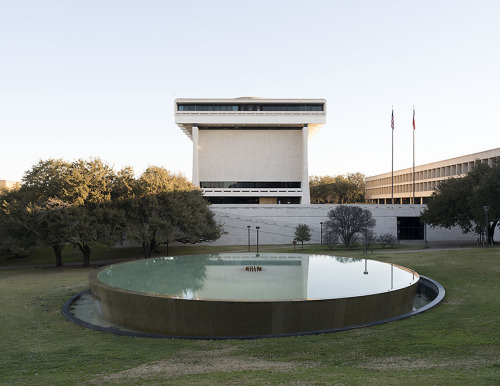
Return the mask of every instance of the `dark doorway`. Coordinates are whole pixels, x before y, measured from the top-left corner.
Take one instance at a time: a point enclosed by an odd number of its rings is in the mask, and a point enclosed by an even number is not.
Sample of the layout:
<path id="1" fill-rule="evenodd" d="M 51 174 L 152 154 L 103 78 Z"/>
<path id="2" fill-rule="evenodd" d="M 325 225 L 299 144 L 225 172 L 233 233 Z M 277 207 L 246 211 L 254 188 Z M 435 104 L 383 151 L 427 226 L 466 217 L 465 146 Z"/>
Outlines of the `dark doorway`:
<path id="1" fill-rule="evenodd" d="M 397 224 L 398 240 L 424 240 L 424 225 L 418 217 L 397 217 Z"/>

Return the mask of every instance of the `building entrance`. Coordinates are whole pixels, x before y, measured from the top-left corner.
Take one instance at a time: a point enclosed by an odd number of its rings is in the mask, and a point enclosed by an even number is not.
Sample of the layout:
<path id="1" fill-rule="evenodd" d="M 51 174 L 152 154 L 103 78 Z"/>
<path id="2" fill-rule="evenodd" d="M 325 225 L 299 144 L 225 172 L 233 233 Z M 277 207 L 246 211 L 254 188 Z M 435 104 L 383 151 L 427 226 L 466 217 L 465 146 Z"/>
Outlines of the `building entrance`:
<path id="1" fill-rule="evenodd" d="M 399 240 L 424 240 L 424 225 L 418 217 L 397 217 L 397 232 Z"/>

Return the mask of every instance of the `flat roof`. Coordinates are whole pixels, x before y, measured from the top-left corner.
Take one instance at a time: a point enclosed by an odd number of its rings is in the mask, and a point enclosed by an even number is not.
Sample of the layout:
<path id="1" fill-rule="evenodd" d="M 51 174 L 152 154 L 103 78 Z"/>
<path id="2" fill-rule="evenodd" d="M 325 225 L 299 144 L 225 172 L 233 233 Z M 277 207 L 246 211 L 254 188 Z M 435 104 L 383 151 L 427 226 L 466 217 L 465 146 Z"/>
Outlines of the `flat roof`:
<path id="1" fill-rule="evenodd" d="M 227 128 L 231 127 L 235 129 L 247 127 L 278 128 L 309 126 L 309 134 L 313 135 L 325 124 L 326 112 L 326 99 L 306 99 L 272 98 L 240 97 L 238 98 L 179 98 L 175 99 L 175 122 L 188 137 L 192 139 L 192 129 L 193 125 L 197 125 L 198 127 Z M 179 110 L 179 106 L 185 104 L 216 105 L 316 105 L 322 105 L 321 111 L 301 111 L 261 111 L 260 109 L 255 111 L 220 111 L 216 110 L 204 111 L 183 111 Z"/>
<path id="2" fill-rule="evenodd" d="M 275 99 L 254 97 L 241 97 L 237 98 L 179 98 L 175 99 L 176 104 L 183 103 L 203 103 L 226 104 L 230 103 L 243 104 L 241 103 L 250 104 L 305 104 L 303 103 L 312 104 L 325 104 L 327 100 L 323 99 L 297 99 L 279 98 Z"/>
<path id="3" fill-rule="evenodd" d="M 486 150 L 481 152 L 455 157 L 439 161 L 435 161 L 430 163 L 415 166 L 415 170 L 419 171 L 423 170 L 449 166 L 451 165 L 470 162 L 474 162 L 476 160 L 491 158 L 500 157 L 500 148 L 496 148 L 494 149 Z M 383 173 L 366 177 L 366 181 L 370 181 L 391 176 L 392 172 Z M 398 174 L 413 173 L 413 166 L 408 168 L 400 169 L 394 171 L 394 175 Z"/>

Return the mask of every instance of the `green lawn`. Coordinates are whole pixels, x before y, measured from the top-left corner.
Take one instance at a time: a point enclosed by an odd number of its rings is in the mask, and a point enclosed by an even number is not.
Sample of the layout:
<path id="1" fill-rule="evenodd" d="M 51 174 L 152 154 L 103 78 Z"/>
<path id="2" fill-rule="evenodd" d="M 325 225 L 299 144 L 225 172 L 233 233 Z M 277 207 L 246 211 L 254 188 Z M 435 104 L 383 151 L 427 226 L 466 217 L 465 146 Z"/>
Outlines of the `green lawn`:
<path id="1" fill-rule="evenodd" d="M 61 313 L 61 306 L 70 296 L 86 288 L 89 269 L 79 267 L 0 269 L 0 384 L 115 384 L 119 383 L 136 384 L 276 383 L 364 384 L 468 384 L 473 385 L 500 384 L 500 248 L 489 249 L 463 249 L 454 251 L 378 252 L 369 257 L 406 266 L 440 282 L 447 290 L 443 303 L 428 312 L 405 320 L 378 326 L 325 335 L 240 341 L 198 341 L 119 337 L 78 327 L 65 319 Z M 172 250 L 175 254 L 217 251 L 216 247 L 189 247 L 181 250 Z M 345 255 L 362 257 L 359 251 L 342 251 Z M 137 249 L 130 249 L 130 258 L 139 258 Z M 289 252 L 288 246 L 274 249 Z M 318 252 L 316 246 L 304 250 Z M 37 257 L 25 258 L 26 264 Z M 1 259 L 0 266 L 10 264 Z"/>

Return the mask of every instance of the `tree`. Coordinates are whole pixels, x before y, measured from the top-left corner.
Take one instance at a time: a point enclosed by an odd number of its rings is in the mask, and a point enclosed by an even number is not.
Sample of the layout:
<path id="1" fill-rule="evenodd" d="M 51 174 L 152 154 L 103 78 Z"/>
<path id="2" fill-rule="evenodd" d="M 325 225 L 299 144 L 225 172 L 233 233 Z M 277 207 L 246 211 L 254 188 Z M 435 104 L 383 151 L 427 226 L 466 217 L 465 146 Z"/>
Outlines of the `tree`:
<path id="1" fill-rule="evenodd" d="M 0 194 L 0 251 L 3 253 L 12 253 L 17 257 L 26 256 L 34 249 L 39 246 L 38 241 L 28 225 L 30 224 L 30 216 L 27 210 L 26 204 L 26 200 L 22 192 L 18 190 L 12 190 L 10 191 L 5 191 Z"/>
<path id="2" fill-rule="evenodd" d="M 223 232 L 221 224 L 217 224 L 200 191 L 180 175 L 174 174 L 161 167 L 150 166 L 136 181 L 132 168 L 126 168 L 116 173 L 110 166 L 98 159 L 80 160 L 72 162 L 50 159 L 45 161 L 40 161 L 24 174 L 22 187 L 17 191 L 5 192 L 0 195 L 0 248 L 18 255 L 24 254 L 37 246 L 44 245 L 52 247 L 56 257 L 56 266 L 62 265 L 62 250 L 68 242 L 81 251 L 84 266 L 89 266 L 92 248 L 98 243 L 113 246 L 122 241 L 127 234 L 130 239 L 142 242 L 145 256 L 149 257 L 158 245 L 175 240 L 185 243 L 192 243 L 217 240 Z"/>
<path id="3" fill-rule="evenodd" d="M 126 169 L 117 176 L 112 168 L 99 159 L 81 160 L 70 162 L 59 160 L 50 159 L 45 161 L 40 161 L 25 173 L 20 191 L 24 194 L 26 207 L 30 208 L 29 212 L 31 217 L 28 227 L 37 237 L 38 242 L 52 247 L 56 256 L 56 265 L 62 264 L 61 252 L 64 245 L 70 243 L 81 251 L 84 266 L 89 265 L 92 246 L 98 243 L 112 245 L 123 238 L 123 217 L 116 206 L 111 204 L 113 192 L 123 195 L 127 194 L 126 182 L 130 180 L 130 170 Z M 122 193 L 114 184 L 121 183 Z"/>
<path id="4" fill-rule="evenodd" d="M 50 198 L 58 199 L 69 203 L 73 203 L 70 197 L 74 188 L 71 187 L 71 177 L 72 173 L 71 168 L 72 164 L 61 159 L 49 159 L 47 160 L 41 160 L 29 170 L 25 172 L 22 180 L 21 189 L 27 196 L 29 201 L 34 202 L 44 201 Z"/>
<path id="5" fill-rule="evenodd" d="M 499 223 L 500 217 L 500 163 L 491 168 L 481 179 L 473 195 L 473 199 L 471 201 L 473 215 L 477 223 L 485 224 L 486 219 L 484 207 L 489 205 L 487 231 L 487 243 L 493 243 L 494 234 L 496 227 Z"/>
<path id="6" fill-rule="evenodd" d="M 201 242 L 208 242 L 217 240 L 224 232 L 222 228 L 222 224 L 216 223 L 213 212 L 209 208 L 209 203 L 205 200 L 201 191 L 197 189 L 192 191 L 183 191 L 173 192 L 172 196 L 174 197 L 177 223 L 176 221 L 177 230 L 175 240 L 182 243 L 189 243 L 193 244 Z"/>
<path id="7" fill-rule="evenodd" d="M 112 186 L 111 199 L 114 201 L 126 199 L 133 197 L 135 192 L 134 191 L 136 180 L 134 176 L 134 170 L 130 167 L 126 167 L 116 173 Z"/>
<path id="8" fill-rule="evenodd" d="M 361 173 L 358 172 L 354 173 L 347 173 L 347 180 L 351 183 L 351 187 L 350 194 L 348 198 L 349 202 L 353 203 L 360 202 L 364 202 L 365 186 L 365 175 Z"/>
<path id="9" fill-rule="evenodd" d="M 366 228 L 360 233 L 361 235 L 361 240 L 364 246 L 364 253 L 367 254 L 370 247 L 374 244 L 375 244 L 378 238 L 377 238 L 372 230 L 368 228 Z"/>
<path id="10" fill-rule="evenodd" d="M 112 247 L 123 241 L 125 234 L 125 225 L 126 223 L 124 213 L 118 209 L 111 203 L 98 203 L 100 204 L 90 205 L 71 206 L 68 211 L 70 224 L 68 230 L 71 244 L 82 253 L 83 265 L 86 267 L 90 265 L 91 252 L 93 247 L 97 244 L 103 244 Z"/>
<path id="11" fill-rule="evenodd" d="M 331 176 L 312 176 L 309 181 L 310 189 L 311 203 L 316 204 L 337 203 L 337 194 L 335 190 L 335 177 Z"/>
<path id="12" fill-rule="evenodd" d="M 70 242 L 70 219 L 68 212 L 70 205 L 59 199 L 55 198 L 50 198 L 39 204 L 30 203 L 30 205 L 27 209 L 30 215 L 30 221 L 28 227 L 32 233 L 36 236 L 37 241 L 42 245 L 50 246 L 53 250 L 56 258 L 56 266 L 62 266 L 62 251 L 65 245 Z"/>
<path id="13" fill-rule="evenodd" d="M 149 194 L 156 194 L 165 192 L 180 191 L 191 191 L 197 188 L 182 175 L 172 173 L 163 167 L 151 166 L 146 169 L 137 182 L 137 187 L 136 192 L 138 196 L 145 196 Z"/>
<path id="14" fill-rule="evenodd" d="M 158 246 L 173 240 L 172 236 L 175 222 L 171 200 L 169 200 L 168 192 L 160 194 L 149 194 L 145 196 L 131 198 L 125 201 L 124 208 L 127 217 L 126 232 L 126 237 L 131 240 L 137 241 L 142 245 L 145 258 L 149 258 Z"/>
<path id="15" fill-rule="evenodd" d="M 326 231 L 323 238 L 324 244 L 326 244 L 329 249 L 333 249 L 336 244 L 337 246 L 339 239 L 338 234 L 337 234 L 334 232 L 330 231 Z"/>
<path id="16" fill-rule="evenodd" d="M 440 183 L 432 195 L 426 209 L 421 213 L 421 220 L 434 227 L 450 228 L 457 225 L 466 233 L 473 231 L 480 234 L 485 225 L 485 215 L 484 206 L 490 206 L 488 230 L 488 241 L 492 242 L 495 229 L 500 218 L 500 163 L 492 167 L 477 160 L 471 172 L 461 178 L 451 178 Z"/>
<path id="17" fill-rule="evenodd" d="M 330 210 L 327 215 L 329 219 L 325 224 L 326 226 L 326 232 L 332 232 L 338 235 L 346 247 L 348 247 L 352 245 L 356 239 L 358 234 L 368 229 L 373 229 L 377 222 L 374 220 L 370 211 L 356 206 L 352 206 L 340 205 L 334 209 Z"/>
<path id="18" fill-rule="evenodd" d="M 311 202 L 317 204 L 324 204 L 328 203 L 339 204 L 360 202 L 364 201 L 364 196 L 365 176 L 360 173 L 353 173 L 346 176 L 341 175 L 335 176 L 312 176 L 309 181 L 310 186 Z"/>
<path id="19" fill-rule="evenodd" d="M 142 244 L 145 258 L 149 258 L 159 245 L 168 244 L 174 240 L 184 243 L 196 243 L 204 241 L 212 241 L 218 239 L 222 233 L 222 226 L 215 222 L 213 213 L 209 210 L 207 201 L 203 198 L 202 193 L 183 177 L 172 173 L 161 167 L 150 167 L 141 175 L 134 188 L 134 197 L 123 201 L 121 205 L 127 216 L 127 237 Z"/>
<path id="20" fill-rule="evenodd" d="M 304 241 L 309 241 L 311 238 L 311 230 L 309 226 L 305 224 L 300 224 L 296 227 L 295 232 L 295 240 L 302 243 L 302 250 Z"/>
<path id="21" fill-rule="evenodd" d="M 382 248 L 386 248 L 384 247 L 388 245 L 392 248 L 397 242 L 397 237 L 389 233 L 384 233 L 379 236 L 379 242 Z"/>

